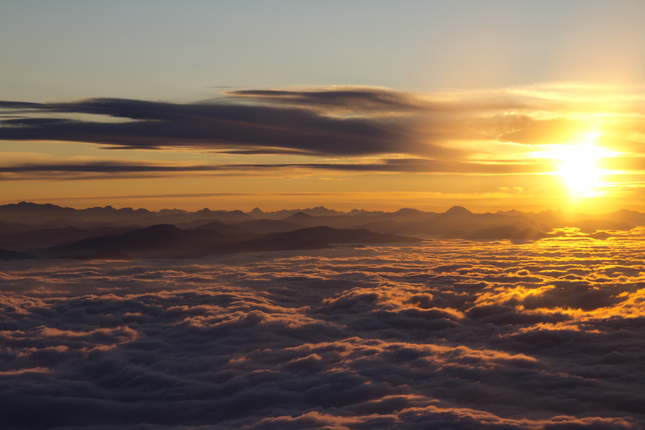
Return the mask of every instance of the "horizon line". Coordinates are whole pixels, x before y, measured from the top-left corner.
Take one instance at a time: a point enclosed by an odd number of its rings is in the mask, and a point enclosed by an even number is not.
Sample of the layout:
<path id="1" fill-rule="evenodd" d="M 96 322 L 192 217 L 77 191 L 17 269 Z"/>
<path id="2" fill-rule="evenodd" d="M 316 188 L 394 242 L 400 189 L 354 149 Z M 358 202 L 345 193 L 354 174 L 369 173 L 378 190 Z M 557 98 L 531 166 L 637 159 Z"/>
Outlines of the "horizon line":
<path id="1" fill-rule="evenodd" d="M 478 212 L 468 209 L 465 205 L 455 204 L 444 211 L 423 210 L 407 206 L 392 211 L 375 209 L 355 208 L 348 210 L 341 210 L 328 207 L 323 204 L 314 207 L 294 208 L 285 208 L 274 210 L 264 210 L 257 206 L 253 209 L 247 211 L 239 209 L 213 209 L 206 207 L 195 210 L 189 210 L 177 208 L 166 208 L 155 210 L 142 207 L 137 208 L 128 206 L 120 207 L 116 207 L 112 205 L 80 207 L 62 206 L 48 201 L 44 203 L 36 203 L 36 201 L 44 201 L 47 199 L 32 199 L 32 201 L 25 200 L 5 203 L 0 204 L 0 208 L 7 206 L 17 206 L 23 204 L 30 204 L 42 206 L 50 205 L 64 209 L 82 210 L 97 209 L 105 209 L 122 210 L 127 209 L 136 210 L 143 210 L 153 213 L 158 213 L 165 210 L 176 210 L 188 213 L 194 213 L 205 210 L 216 212 L 240 212 L 249 214 L 257 209 L 265 214 L 287 211 L 308 211 L 318 209 L 322 209 L 343 214 L 348 214 L 354 211 L 371 212 L 394 213 L 406 210 L 413 210 L 425 213 L 435 213 L 440 214 L 449 212 L 454 209 L 463 209 L 473 214 L 502 213 L 510 213 L 514 212 L 525 214 L 551 212 L 555 212 L 584 215 L 591 214 L 587 212 L 565 210 L 561 208 L 553 209 L 543 209 L 539 211 L 524 211 L 516 209 L 498 210 L 494 212 L 488 211 Z M 609 214 L 617 212 L 626 211 L 645 214 L 645 212 L 622 208 L 610 211 L 596 213 L 599 214 Z"/>

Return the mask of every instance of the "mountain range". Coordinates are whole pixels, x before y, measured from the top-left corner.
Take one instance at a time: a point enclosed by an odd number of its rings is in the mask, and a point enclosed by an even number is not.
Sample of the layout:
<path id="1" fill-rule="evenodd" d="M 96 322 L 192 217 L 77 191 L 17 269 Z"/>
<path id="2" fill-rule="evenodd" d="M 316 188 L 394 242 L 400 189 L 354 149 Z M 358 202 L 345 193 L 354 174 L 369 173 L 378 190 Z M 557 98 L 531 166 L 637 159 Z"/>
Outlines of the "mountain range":
<path id="1" fill-rule="evenodd" d="M 257 208 L 247 213 L 240 211 L 215 211 L 204 209 L 193 212 L 175 209 L 152 211 L 144 209 L 101 207 L 78 209 L 47 204 L 23 202 L 0 206 L 0 260 L 13 260 L 33 258 L 166 258 L 193 257 L 241 252 L 327 248 L 338 244 L 411 243 L 421 241 L 419 237 L 476 240 L 498 240 L 531 241 L 559 234 L 557 228 L 576 227 L 580 234 L 596 239 L 607 239 L 615 230 L 626 230 L 645 225 L 645 214 L 625 209 L 601 215 L 572 214 L 560 211 L 547 211 L 536 213 L 513 211 L 490 213 L 474 213 L 458 205 L 442 213 L 428 212 L 407 208 L 392 212 L 357 210 L 342 212 L 322 207 L 265 212 Z"/>

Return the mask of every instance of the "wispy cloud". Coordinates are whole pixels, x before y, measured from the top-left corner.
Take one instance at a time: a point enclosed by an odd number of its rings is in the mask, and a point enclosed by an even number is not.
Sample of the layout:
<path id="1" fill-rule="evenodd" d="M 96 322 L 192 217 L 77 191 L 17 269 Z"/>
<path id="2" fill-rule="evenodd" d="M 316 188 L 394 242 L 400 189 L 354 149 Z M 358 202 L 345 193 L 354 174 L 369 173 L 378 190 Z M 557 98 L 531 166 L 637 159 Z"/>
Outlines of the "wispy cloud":
<path id="1" fill-rule="evenodd" d="M 547 173 L 552 167 L 546 162 L 528 162 L 521 160 L 478 162 L 440 161 L 436 160 L 395 158 L 379 160 L 375 162 L 366 162 L 344 163 L 338 162 L 316 163 L 285 163 L 219 164 L 207 165 L 199 164 L 168 164 L 114 161 L 91 161 L 71 163 L 34 163 L 13 165 L 0 167 L 0 180 L 22 180 L 45 178 L 76 179 L 87 179 L 89 174 L 98 179 L 102 177 L 108 179 L 118 176 L 138 175 L 148 177 L 161 177 L 174 174 L 241 175 L 261 175 L 280 174 L 285 171 L 307 173 L 318 171 L 363 172 L 406 172 L 429 173 L 496 174 L 518 174 Z"/>

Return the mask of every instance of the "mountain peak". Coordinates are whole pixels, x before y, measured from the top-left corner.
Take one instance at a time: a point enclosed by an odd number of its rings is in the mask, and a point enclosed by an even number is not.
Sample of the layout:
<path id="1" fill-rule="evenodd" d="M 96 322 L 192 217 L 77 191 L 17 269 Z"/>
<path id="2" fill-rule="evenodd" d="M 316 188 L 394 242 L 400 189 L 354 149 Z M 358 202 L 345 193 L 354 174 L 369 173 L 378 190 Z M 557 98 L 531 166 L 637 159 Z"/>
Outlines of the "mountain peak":
<path id="1" fill-rule="evenodd" d="M 307 209 L 303 209 L 301 212 L 305 213 L 312 216 L 333 216 L 341 214 L 341 213 L 335 210 L 331 209 L 327 209 L 327 208 L 323 206 L 320 206 L 316 207 Z"/>
<path id="2" fill-rule="evenodd" d="M 395 212 L 395 214 L 399 214 L 401 215 L 406 214 L 404 215 L 417 214 L 422 214 L 423 212 L 417 209 L 411 208 L 402 208 Z"/>
<path id="3" fill-rule="evenodd" d="M 257 207 L 250 211 L 249 214 L 250 215 L 254 217 L 260 216 L 264 215 L 264 212 L 259 208 Z"/>
<path id="4" fill-rule="evenodd" d="M 465 208 L 461 206 L 452 206 L 446 213 L 446 214 L 451 215 L 472 215 L 473 213 Z"/>
<path id="5" fill-rule="evenodd" d="M 300 211 L 284 219 L 284 220 L 291 221 L 295 221 L 302 220 L 300 221 L 309 220 L 315 217 L 304 212 Z"/>
<path id="6" fill-rule="evenodd" d="M 31 209 L 69 209 L 65 208 L 49 203 L 45 203 L 43 204 L 31 202 L 21 201 L 22 202 L 3 205 L 2 204 L 2 208 L 8 208 Z"/>

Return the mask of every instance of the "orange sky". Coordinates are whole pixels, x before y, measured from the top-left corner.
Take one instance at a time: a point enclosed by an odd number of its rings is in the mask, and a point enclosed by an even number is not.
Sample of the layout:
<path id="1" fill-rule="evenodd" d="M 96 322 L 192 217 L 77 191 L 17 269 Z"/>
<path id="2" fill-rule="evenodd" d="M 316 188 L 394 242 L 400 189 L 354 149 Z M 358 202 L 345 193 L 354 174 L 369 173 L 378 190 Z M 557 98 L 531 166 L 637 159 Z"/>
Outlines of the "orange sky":
<path id="1" fill-rule="evenodd" d="M 409 3 L 407 8 L 358 1 L 339 12 L 340 2 L 306 8 L 296 2 L 258 6 L 258 14 L 244 17 L 238 4 L 216 9 L 196 1 L 192 9 L 181 10 L 165 2 L 155 2 L 154 16 L 165 20 L 149 19 L 152 3 L 144 1 L 130 6 L 128 15 L 74 0 L 56 8 L 17 2 L 0 5 L 0 37 L 14 42 L 0 48 L 5 70 L 0 97 L 0 203 L 34 201 L 81 207 L 109 205 L 151 208 L 272 209 L 317 206 L 395 210 L 403 206 L 438 211 L 458 204 L 476 211 L 508 209 L 535 210 L 559 208 L 599 212 L 621 208 L 645 210 L 641 201 L 643 178 L 645 31 L 639 18 L 645 10 L 643 2 L 619 1 L 621 7 L 598 1 L 546 2 L 464 2 Z M 186 30 L 180 34 L 167 32 L 166 21 Z"/>

